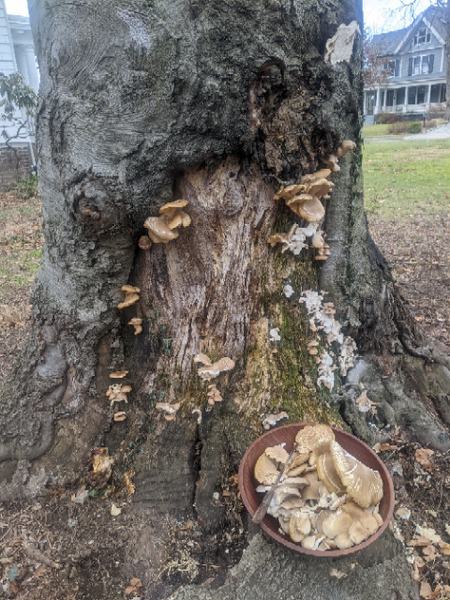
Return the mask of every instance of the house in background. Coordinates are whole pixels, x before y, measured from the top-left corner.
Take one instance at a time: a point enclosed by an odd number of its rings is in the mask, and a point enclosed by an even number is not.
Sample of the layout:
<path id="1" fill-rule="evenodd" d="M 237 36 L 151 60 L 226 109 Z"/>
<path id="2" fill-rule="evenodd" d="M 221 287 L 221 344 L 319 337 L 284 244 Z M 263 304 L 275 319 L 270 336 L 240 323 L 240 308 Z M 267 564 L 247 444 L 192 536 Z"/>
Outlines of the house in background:
<path id="1" fill-rule="evenodd" d="M 446 80 L 446 51 L 445 47 L 446 33 L 445 9 L 437 7 L 430 6 L 408 27 L 400 30 L 374 36 L 369 45 L 379 58 L 384 59 L 383 71 L 386 75 L 364 92 L 364 106 L 365 124 L 372 124 L 377 116 L 382 113 L 396 113 L 415 114 L 421 119 L 431 107 L 445 108 Z"/>
<path id="2" fill-rule="evenodd" d="M 36 63 L 32 34 L 28 17 L 12 15 L 7 14 L 4 0 L 0 0 L 0 72 L 7 75 L 17 72 L 21 74 L 25 83 L 34 89 L 37 94 L 39 84 L 39 78 Z M 28 129 L 25 137 L 11 142 L 15 153 L 6 147 L 4 141 L 0 136 L 0 189 L 4 189 L 19 179 L 29 176 L 31 166 L 35 164 L 33 147 L 34 141 L 34 123 L 32 119 L 28 119 Z M 16 128 L 12 126 L 7 127 L 4 122 L 0 122 L 0 132 L 5 129 L 9 136 L 14 135 Z M 26 114 L 21 115 L 19 111 L 17 116 L 26 119 Z"/>

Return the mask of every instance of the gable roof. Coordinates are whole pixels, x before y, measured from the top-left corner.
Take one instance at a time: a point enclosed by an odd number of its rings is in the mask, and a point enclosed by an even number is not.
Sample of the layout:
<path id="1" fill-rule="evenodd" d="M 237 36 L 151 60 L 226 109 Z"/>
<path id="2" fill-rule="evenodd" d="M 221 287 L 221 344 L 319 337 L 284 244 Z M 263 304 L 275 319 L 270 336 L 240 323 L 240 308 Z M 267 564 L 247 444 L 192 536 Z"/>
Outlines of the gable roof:
<path id="1" fill-rule="evenodd" d="M 445 44 L 446 34 L 445 9 L 441 7 L 430 6 L 417 17 L 411 25 L 405 28 L 391 32 L 375 35 L 371 41 L 371 45 L 377 47 L 379 56 L 394 55 L 400 53 L 405 44 L 413 37 L 419 25 L 422 21 L 432 32 L 442 44 Z"/>

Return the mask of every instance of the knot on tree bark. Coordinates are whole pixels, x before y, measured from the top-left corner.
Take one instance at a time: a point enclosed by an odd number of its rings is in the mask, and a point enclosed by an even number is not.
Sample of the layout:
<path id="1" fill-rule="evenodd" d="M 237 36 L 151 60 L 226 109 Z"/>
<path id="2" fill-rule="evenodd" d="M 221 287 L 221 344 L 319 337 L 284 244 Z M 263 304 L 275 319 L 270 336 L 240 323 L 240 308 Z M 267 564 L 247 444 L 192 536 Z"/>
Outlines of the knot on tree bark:
<path id="1" fill-rule="evenodd" d="M 115 194 L 105 188 L 102 181 L 88 179 L 78 184 L 73 191 L 73 209 L 77 219 L 85 228 L 97 231 L 104 231 L 109 229 L 118 222 L 119 211 L 114 199 Z M 121 195 L 116 199 L 121 201 Z"/>

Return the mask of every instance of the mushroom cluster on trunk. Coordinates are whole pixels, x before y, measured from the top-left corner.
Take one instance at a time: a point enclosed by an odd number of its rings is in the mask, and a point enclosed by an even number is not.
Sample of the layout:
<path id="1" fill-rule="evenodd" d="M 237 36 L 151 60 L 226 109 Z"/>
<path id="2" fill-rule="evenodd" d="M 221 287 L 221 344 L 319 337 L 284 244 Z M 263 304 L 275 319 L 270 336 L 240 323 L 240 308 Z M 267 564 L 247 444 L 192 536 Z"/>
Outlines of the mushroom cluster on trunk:
<path id="1" fill-rule="evenodd" d="M 318 228 L 325 216 L 325 208 L 321 200 L 328 200 L 334 186 L 330 179 L 332 171 L 339 171 L 338 159 L 348 152 L 356 147 L 356 143 L 345 139 L 335 152 L 322 160 L 328 168 L 318 170 L 314 173 L 304 175 L 298 184 L 283 186 L 274 197 L 275 201 L 283 199 L 288 207 L 298 216 L 309 223 L 308 227 L 302 228 L 295 224 L 291 227 L 290 232 L 271 235 L 268 241 L 273 248 L 277 243 L 282 243 L 282 252 L 289 250 L 295 255 L 299 254 L 303 248 L 314 248 L 318 250 L 314 260 L 327 260 L 330 253 L 329 247 L 325 240 L 326 234 Z M 310 244 L 305 243 L 307 238 L 312 238 Z"/>
<path id="2" fill-rule="evenodd" d="M 292 540 L 307 549 L 324 551 L 335 549 L 345 549 L 361 543 L 375 533 L 384 522 L 378 511 L 383 494 L 383 485 L 380 474 L 366 466 L 350 454 L 335 441 L 334 433 L 330 427 L 321 424 L 302 428 L 295 438 L 296 450 L 274 492 L 268 513 L 279 520 L 280 533 L 288 535 Z M 290 456 L 282 445 L 266 448 L 256 463 L 253 476 L 261 484 L 255 489 L 259 492 L 270 491 Z"/>

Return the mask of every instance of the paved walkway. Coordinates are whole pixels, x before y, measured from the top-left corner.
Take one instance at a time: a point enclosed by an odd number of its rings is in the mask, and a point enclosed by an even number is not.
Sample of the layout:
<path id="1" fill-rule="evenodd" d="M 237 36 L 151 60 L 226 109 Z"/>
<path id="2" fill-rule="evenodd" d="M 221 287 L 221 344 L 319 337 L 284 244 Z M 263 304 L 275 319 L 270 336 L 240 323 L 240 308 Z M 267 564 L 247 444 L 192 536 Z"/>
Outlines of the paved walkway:
<path id="1" fill-rule="evenodd" d="M 430 130 L 424 133 L 410 135 L 403 137 L 392 137 L 387 135 L 375 138 L 365 138 L 365 142 L 386 142 L 409 141 L 427 140 L 444 139 L 450 139 L 450 123 L 438 127 Z"/>
<path id="2" fill-rule="evenodd" d="M 446 139 L 450 138 L 450 123 L 449 123 L 433 129 L 432 129 L 427 132 L 413 135 L 409 135 L 403 138 L 405 140 L 427 140 L 442 139 Z"/>

